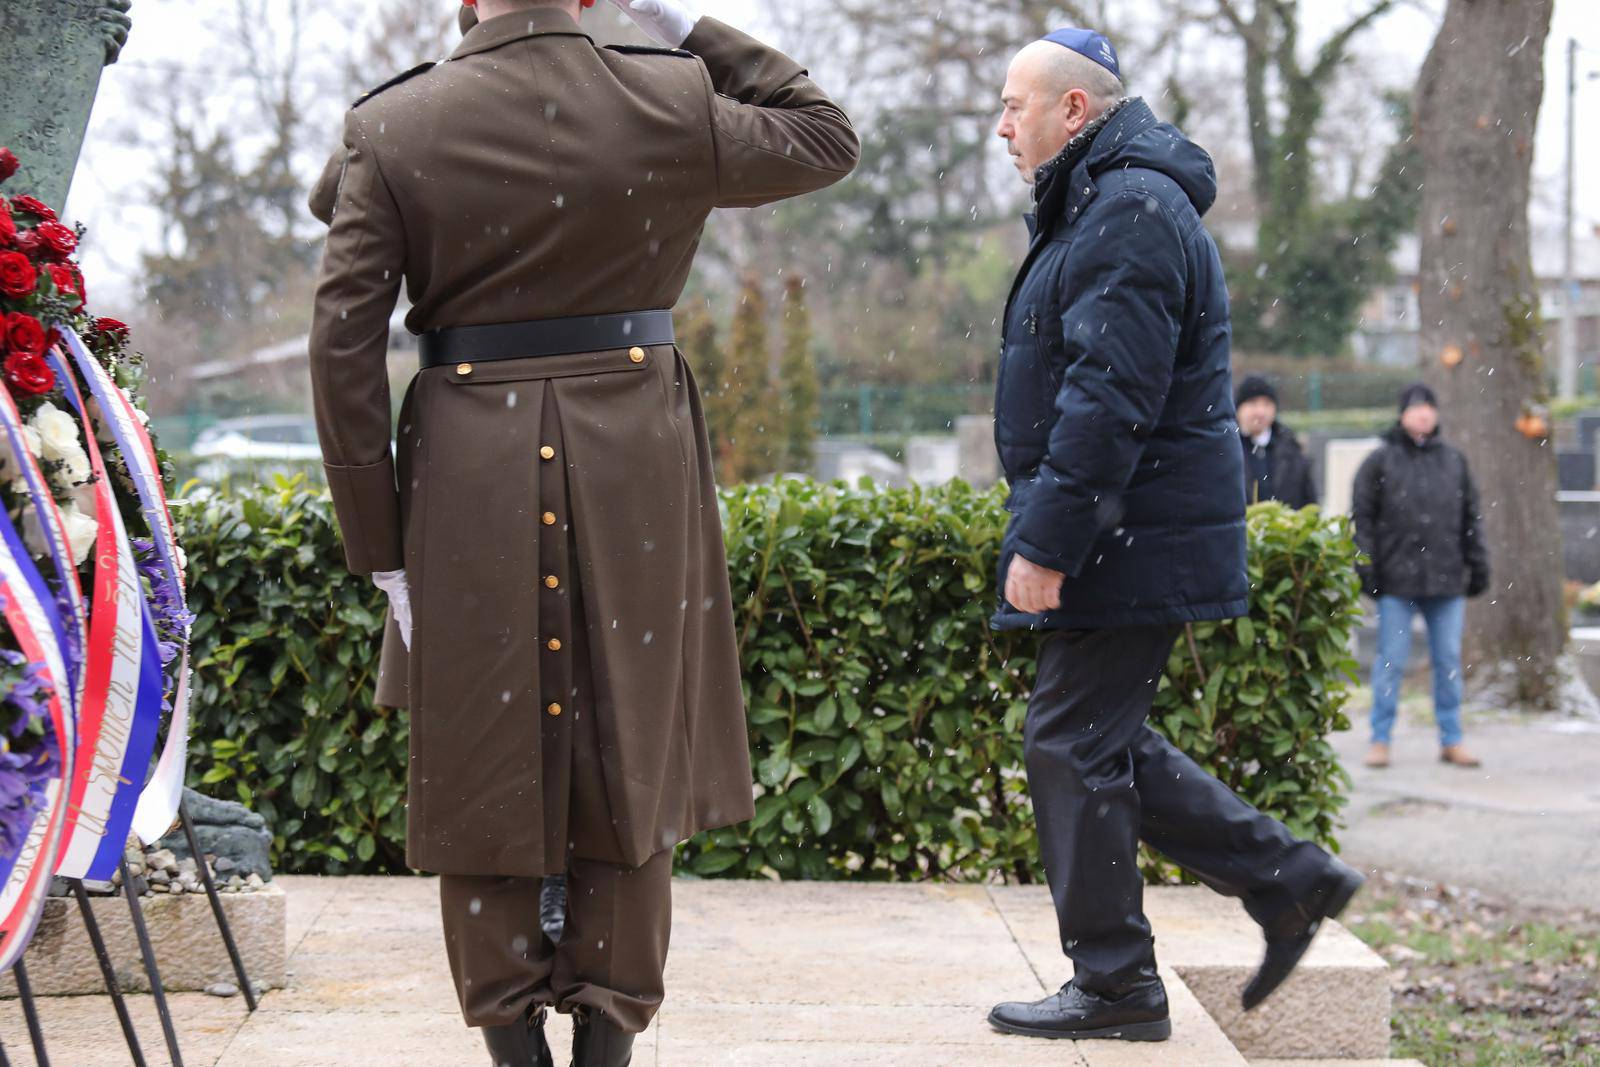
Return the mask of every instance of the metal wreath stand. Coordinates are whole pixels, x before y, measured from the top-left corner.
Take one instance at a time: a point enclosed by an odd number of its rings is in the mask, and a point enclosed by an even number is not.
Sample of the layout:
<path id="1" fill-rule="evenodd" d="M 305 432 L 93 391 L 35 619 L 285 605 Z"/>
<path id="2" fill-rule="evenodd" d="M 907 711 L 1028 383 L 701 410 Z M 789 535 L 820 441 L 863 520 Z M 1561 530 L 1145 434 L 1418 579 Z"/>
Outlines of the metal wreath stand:
<path id="1" fill-rule="evenodd" d="M 127 900 L 142 959 L 173 1067 L 183 1067 L 182 1055 L 140 901 L 146 885 L 143 876 L 131 874 L 124 859 L 119 861 L 123 892 Z M 82 879 L 66 880 L 78 904 L 107 989 L 111 997 L 134 1067 L 146 1067 L 147 1063 Z M 216 922 L 250 1014 L 259 1006 L 209 868 L 184 802 L 180 801 L 178 815 L 191 853 L 195 860 Z M 26 970 L 25 953 L 14 965 L 13 972 L 37 1067 L 50 1067 L 44 1036 Z M 3 1044 L 0 1040 L 0 1067 L 11 1067 Z"/>

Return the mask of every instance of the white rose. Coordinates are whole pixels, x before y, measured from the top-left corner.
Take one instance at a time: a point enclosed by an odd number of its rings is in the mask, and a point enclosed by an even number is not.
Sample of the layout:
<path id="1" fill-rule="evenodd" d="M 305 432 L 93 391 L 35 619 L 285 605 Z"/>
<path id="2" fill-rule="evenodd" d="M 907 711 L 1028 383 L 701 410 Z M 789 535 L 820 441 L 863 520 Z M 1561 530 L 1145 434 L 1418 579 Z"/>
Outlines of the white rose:
<path id="1" fill-rule="evenodd" d="M 38 432 L 41 439 L 43 459 L 58 460 L 65 459 L 72 449 L 82 453 L 82 445 L 77 421 L 70 415 L 47 402 L 42 404 L 31 423 Z"/>
<path id="2" fill-rule="evenodd" d="M 91 474 L 90 461 L 83 447 L 73 442 L 59 457 L 63 465 L 55 477 L 57 485 L 63 489 L 70 489 L 88 480 Z"/>
<path id="3" fill-rule="evenodd" d="M 95 518 L 78 509 L 75 503 L 70 503 L 61 510 L 75 564 L 81 565 L 86 561 L 96 542 L 98 531 L 98 524 Z"/>
<path id="4" fill-rule="evenodd" d="M 20 481 L 22 491 L 26 492 L 26 483 L 23 479 L 22 468 L 11 446 L 11 438 L 9 433 L 0 430 L 0 478 Z M 24 424 L 21 430 L 25 445 L 35 456 L 39 455 L 42 446 L 39 433 L 31 426 Z"/>

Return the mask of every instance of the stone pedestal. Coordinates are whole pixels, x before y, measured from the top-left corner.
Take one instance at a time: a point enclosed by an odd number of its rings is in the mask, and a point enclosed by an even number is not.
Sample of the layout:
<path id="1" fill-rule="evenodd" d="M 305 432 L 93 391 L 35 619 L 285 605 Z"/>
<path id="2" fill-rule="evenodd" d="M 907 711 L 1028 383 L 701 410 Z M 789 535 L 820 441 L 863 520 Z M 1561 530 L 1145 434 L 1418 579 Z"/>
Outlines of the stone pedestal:
<path id="1" fill-rule="evenodd" d="M 101 16 L 107 0 L 5 0 L 0 5 L 0 70 L 7 72 L 0 84 L 0 146 L 9 147 L 21 160 L 21 169 L 7 184 L 7 194 L 30 193 L 60 211 L 64 205 L 107 54 L 107 40 Z"/>
<path id="2" fill-rule="evenodd" d="M 963 416 L 956 419 L 955 425 L 958 444 L 958 472 L 960 477 L 977 488 L 987 488 L 1000 480 L 1001 473 L 994 443 L 994 419 L 990 416 Z"/>
<path id="3" fill-rule="evenodd" d="M 1329 440 L 1325 452 L 1323 483 L 1323 511 L 1330 515 L 1348 515 L 1351 511 L 1355 476 L 1361 464 L 1381 443 L 1378 437 Z"/>
<path id="4" fill-rule="evenodd" d="M 144 915 L 165 989 L 171 992 L 198 992 L 215 983 L 237 981 L 206 895 L 188 893 L 180 895 L 158 894 L 142 898 Z M 81 995 L 107 992 L 75 898 L 49 898 L 38 930 L 24 957 L 35 995 Z M 280 988 L 286 983 L 286 897 L 281 887 L 270 885 L 254 892 L 222 894 L 222 903 L 250 979 L 264 988 Z M 150 986 L 144 970 L 126 897 L 90 897 L 91 906 L 102 933 L 123 991 L 149 992 Z M 17 991 L 11 974 L 0 976 L 0 997 L 14 997 Z"/>

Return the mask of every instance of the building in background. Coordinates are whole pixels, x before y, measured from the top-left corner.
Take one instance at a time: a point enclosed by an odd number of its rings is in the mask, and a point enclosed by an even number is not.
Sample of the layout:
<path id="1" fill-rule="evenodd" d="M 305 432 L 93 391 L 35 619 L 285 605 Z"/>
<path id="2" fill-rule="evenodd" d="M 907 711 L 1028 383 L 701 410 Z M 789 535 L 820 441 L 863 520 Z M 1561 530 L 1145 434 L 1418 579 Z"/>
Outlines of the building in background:
<path id="1" fill-rule="evenodd" d="M 1415 235 L 1402 238 L 1393 258 L 1395 277 L 1392 282 L 1373 291 L 1362 311 L 1362 322 L 1352 339 L 1352 348 L 1359 362 L 1380 366 L 1414 368 L 1418 363 L 1418 277 L 1420 241 Z M 1575 271 L 1579 289 L 1576 336 L 1581 392 L 1593 392 L 1596 388 L 1596 368 L 1600 363 L 1600 227 L 1594 232 L 1575 241 Z M 1536 226 L 1532 242 L 1534 265 L 1539 282 L 1541 313 L 1547 328 L 1547 355 L 1552 371 L 1557 364 L 1558 326 L 1564 310 L 1563 276 L 1564 266 L 1561 236 L 1557 228 Z"/>

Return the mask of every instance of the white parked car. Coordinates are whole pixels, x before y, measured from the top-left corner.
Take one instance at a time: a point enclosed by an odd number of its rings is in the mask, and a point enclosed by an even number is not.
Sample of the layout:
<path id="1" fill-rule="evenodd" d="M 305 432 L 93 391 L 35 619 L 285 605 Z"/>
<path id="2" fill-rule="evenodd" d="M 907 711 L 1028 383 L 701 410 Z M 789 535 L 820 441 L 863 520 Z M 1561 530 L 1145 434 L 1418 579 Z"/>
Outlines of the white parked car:
<path id="1" fill-rule="evenodd" d="M 288 415 L 262 415 L 223 420 L 205 429 L 197 436 L 192 451 L 197 461 L 196 472 L 204 481 L 220 481 L 243 470 L 262 472 L 293 469 L 300 465 L 320 463 L 321 457 L 314 420 L 308 416 Z"/>

